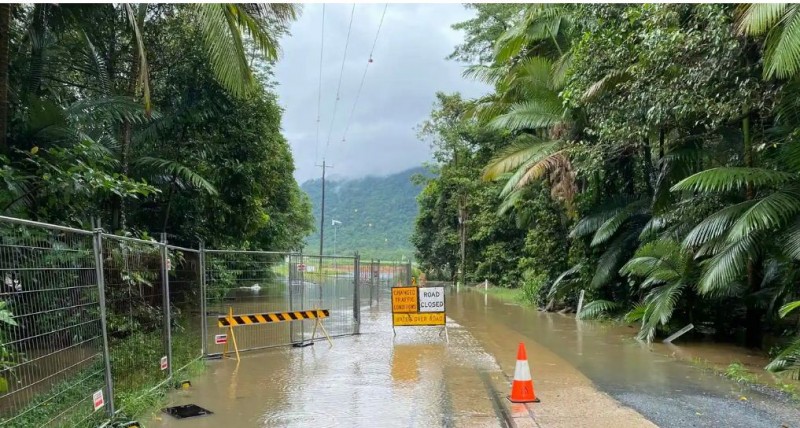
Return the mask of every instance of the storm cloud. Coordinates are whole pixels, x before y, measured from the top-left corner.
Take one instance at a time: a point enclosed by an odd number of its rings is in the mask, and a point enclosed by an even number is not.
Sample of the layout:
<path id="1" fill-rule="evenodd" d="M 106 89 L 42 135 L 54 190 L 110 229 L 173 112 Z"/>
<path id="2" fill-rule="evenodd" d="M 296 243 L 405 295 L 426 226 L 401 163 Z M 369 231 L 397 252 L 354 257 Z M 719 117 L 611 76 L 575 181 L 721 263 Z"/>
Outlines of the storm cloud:
<path id="1" fill-rule="evenodd" d="M 334 116 L 334 107 L 352 6 L 347 4 L 329 4 L 325 6 L 325 35 L 322 71 L 322 96 L 318 145 L 316 124 L 320 57 L 320 35 L 323 5 L 305 4 L 299 19 L 291 27 L 291 34 L 281 40 L 282 53 L 275 70 L 279 102 L 284 109 L 283 130 L 292 148 L 296 166 L 295 177 L 300 182 L 320 176 L 321 168 L 314 166 L 324 159 L 335 168 L 327 172 L 333 177 L 354 178 L 369 175 L 386 175 L 417 166 L 431 158 L 429 144 L 417 138 L 416 128 L 430 113 L 437 91 L 460 92 L 466 97 L 478 97 L 490 89 L 481 83 L 461 78 L 465 65 L 444 59 L 462 39 L 462 34 L 449 27 L 454 23 L 468 19 L 474 14 L 458 4 L 389 4 L 367 75 L 344 142 L 343 136 L 384 8 L 384 4 L 359 4 L 355 6 L 352 28 L 341 80 L 340 98 Z"/>

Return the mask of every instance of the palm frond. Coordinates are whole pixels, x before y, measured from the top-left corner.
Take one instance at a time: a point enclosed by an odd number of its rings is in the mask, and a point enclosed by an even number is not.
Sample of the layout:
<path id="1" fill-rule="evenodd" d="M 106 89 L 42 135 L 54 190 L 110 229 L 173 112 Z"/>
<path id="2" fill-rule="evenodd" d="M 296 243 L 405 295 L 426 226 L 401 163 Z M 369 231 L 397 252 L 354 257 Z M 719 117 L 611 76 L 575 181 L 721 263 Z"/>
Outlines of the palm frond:
<path id="1" fill-rule="evenodd" d="M 569 236 L 573 238 L 586 236 L 593 233 L 607 221 L 612 218 L 625 209 L 625 207 L 632 203 L 634 200 L 628 197 L 621 197 L 612 200 L 604 205 L 597 208 L 595 212 L 583 216 L 579 222 L 572 229 Z"/>
<path id="2" fill-rule="evenodd" d="M 739 6 L 736 28 L 738 32 L 742 34 L 755 35 L 755 36 L 764 34 L 773 26 L 780 21 L 787 8 L 788 3 L 752 3 Z"/>
<path id="3" fill-rule="evenodd" d="M 548 299 L 552 299 L 562 294 L 570 283 L 569 277 L 573 276 L 581 270 L 583 266 L 581 264 L 577 264 L 563 272 L 555 279 L 548 292 Z"/>
<path id="4" fill-rule="evenodd" d="M 569 169 L 570 165 L 564 150 L 559 150 L 535 161 L 520 178 L 514 188 L 520 188 L 539 181 L 549 174 L 552 178 L 552 173 L 560 168 L 565 169 Z M 551 188 L 555 190 L 555 183 L 551 182 Z"/>
<path id="5" fill-rule="evenodd" d="M 698 284 L 698 288 L 701 293 L 713 295 L 728 292 L 725 289 L 731 286 L 744 275 L 748 264 L 748 260 L 755 257 L 759 250 L 758 246 L 757 234 L 751 234 L 729 244 L 717 254 L 707 261 L 705 271 Z"/>
<path id="6" fill-rule="evenodd" d="M 525 164 L 534 161 L 542 159 L 552 154 L 559 146 L 561 142 L 553 141 L 544 141 L 535 137 L 526 136 L 504 149 L 484 168 L 483 175 L 483 180 L 494 180 L 501 174 L 513 171 Z"/>
<path id="7" fill-rule="evenodd" d="M 192 185 L 195 188 L 202 190 L 211 195 L 217 195 L 218 193 L 214 186 L 203 177 L 184 165 L 178 162 L 165 159 L 150 157 L 140 157 L 131 162 L 132 167 L 151 171 L 151 174 L 166 174 L 177 177 Z"/>
<path id="8" fill-rule="evenodd" d="M 787 189 L 772 193 L 758 200 L 743 213 L 731 227 L 728 239 L 736 240 L 755 231 L 764 231 L 778 229 L 783 227 L 800 212 L 800 193 L 795 189 Z"/>
<path id="9" fill-rule="evenodd" d="M 566 52 L 553 64 L 551 81 L 555 88 L 562 88 L 566 83 L 568 73 L 572 64 L 573 55 L 571 50 Z"/>
<path id="10" fill-rule="evenodd" d="M 632 309 L 623 316 L 623 320 L 627 323 L 634 323 L 641 322 L 646 314 L 647 308 L 646 304 L 640 302 L 635 305 Z"/>
<path id="11" fill-rule="evenodd" d="M 769 371 L 773 372 L 792 371 L 800 371 L 800 338 L 794 341 L 787 347 L 765 367 Z"/>
<path id="12" fill-rule="evenodd" d="M 685 256 L 682 251 L 679 243 L 671 239 L 660 239 L 645 244 L 636 250 L 633 257 L 619 270 L 621 274 L 638 276 L 648 278 L 647 285 L 672 281 L 679 281 L 682 277 L 684 267 L 682 260 Z"/>
<path id="13" fill-rule="evenodd" d="M 613 89 L 618 85 L 631 79 L 633 76 L 625 71 L 617 70 L 612 70 L 605 76 L 590 86 L 584 93 L 582 97 L 582 102 L 592 102 L 597 98 Z"/>
<path id="14" fill-rule="evenodd" d="M 504 196 L 497 210 L 498 215 L 504 215 L 516 205 L 519 201 L 524 199 L 525 194 L 524 189 L 517 189 Z"/>
<path id="15" fill-rule="evenodd" d="M 70 105 L 65 111 L 66 115 L 74 122 L 92 125 L 119 123 L 126 121 L 136 124 L 142 124 L 152 119 L 156 119 L 161 117 L 159 113 L 151 111 L 150 114 L 138 103 L 128 97 L 114 96 L 99 98 L 91 98 L 78 101 Z"/>
<path id="16" fill-rule="evenodd" d="M 645 309 L 642 319 L 642 325 L 637 338 L 651 342 L 655 336 L 658 325 L 666 325 L 671 317 L 682 292 L 684 284 L 678 281 L 655 288 L 646 296 L 644 301 Z"/>
<path id="17" fill-rule="evenodd" d="M 626 256 L 629 252 L 628 246 L 630 239 L 630 234 L 622 234 L 609 243 L 608 247 L 602 255 L 598 258 L 595 273 L 589 286 L 596 289 L 606 284 L 615 277 L 624 261 Z"/>
<path id="18" fill-rule="evenodd" d="M 151 110 L 151 103 L 149 81 L 149 67 L 146 55 L 146 51 L 140 26 L 144 21 L 147 6 L 146 2 L 138 5 L 139 9 L 137 15 L 130 4 L 125 4 L 124 6 L 129 23 L 134 33 L 134 38 L 136 46 L 139 63 L 138 67 L 139 71 L 138 81 L 143 93 L 145 111 L 148 115 Z"/>
<path id="19" fill-rule="evenodd" d="M 107 70 L 105 58 L 100 54 L 85 32 L 83 32 L 83 38 L 88 51 L 87 53 L 88 63 L 86 68 L 90 71 L 92 76 L 97 80 L 97 85 L 103 95 L 110 95 L 111 91 L 111 87 Z"/>
<path id="20" fill-rule="evenodd" d="M 663 216 L 653 216 L 647 222 L 643 228 L 639 236 L 639 241 L 645 241 L 649 239 L 653 238 L 660 232 L 664 230 L 669 224 L 668 219 Z"/>
<path id="21" fill-rule="evenodd" d="M 250 37 L 255 44 L 259 51 L 263 53 L 269 62 L 278 58 L 278 43 L 275 39 L 266 25 L 266 21 L 261 17 L 251 15 L 246 7 L 242 7 L 242 5 L 229 5 L 228 8 L 232 17 L 236 20 L 237 27 Z M 294 15 L 292 14 L 282 19 L 294 19 Z M 253 9 L 253 11 L 257 11 L 261 9 Z M 284 5 L 291 7 L 290 5 Z"/>
<path id="22" fill-rule="evenodd" d="M 509 71 L 507 67 L 504 67 L 492 65 L 482 65 L 474 65 L 468 66 L 462 74 L 463 77 L 476 80 L 488 84 L 494 84 L 507 75 Z"/>
<path id="23" fill-rule="evenodd" d="M 725 234 L 739 217 L 758 202 L 757 200 L 749 200 L 726 207 L 707 217 L 691 230 L 684 240 L 682 245 L 686 248 L 696 247 L 718 238 Z"/>
<path id="24" fill-rule="evenodd" d="M 489 126 L 496 129 L 518 130 L 547 128 L 565 122 L 565 110 L 560 100 L 556 97 L 529 100 L 512 105 L 508 112 L 498 116 L 489 122 Z"/>
<path id="25" fill-rule="evenodd" d="M 780 308 L 778 313 L 781 318 L 785 318 L 789 313 L 798 308 L 800 308 L 800 300 L 796 301 L 790 302 Z"/>
<path id="26" fill-rule="evenodd" d="M 527 57 L 510 69 L 510 73 L 516 84 L 522 84 L 530 88 L 539 88 L 553 90 L 552 74 L 553 64 L 549 59 L 539 56 Z"/>
<path id="27" fill-rule="evenodd" d="M 579 319 L 591 319 L 596 318 L 602 315 L 617 311 L 622 307 L 620 303 L 606 300 L 596 300 L 586 304 L 576 316 Z"/>
<path id="28" fill-rule="evenodd" d="M 763 58 L 764 64 L 763 74 L 766 79 L 777 77 L 783 79 L 795 75 L 800 69 L 800 8 L 796 5 L 792 5 L 781 19 L 780 23 L 770 30 L 765 43 L 766 47 Z"/>
<path id="29" fill-rule="evenodd" d="M 684 179 L 673 186 L 670 190 L 677 191 L 722 192 L 740 189 L 748 185 L 759 187 L 773 186 L 793 181 L 797 178 L 794 174 L 763 168 L 733 167 L 719 167 L 702 171 Z"/>
<path id="30" fill-rule="evenodd" d="M 797 220 L 782 233 L 779 240 L 784 252 L 794 260 L 800 260 L 800 220 Z"/>
<path id="31" fill-rule="evenodd" d="M 648 203 L 646 200 L 640 200 L 634 202 L 623 208 L 623 209 L 607 220 L 598 228 L 594 235 L 590 245 L 592 246 L 596 246 L 604 243 L 614 236 L 622 225 L 635 215 L 644 213 L 647 211 Z"/>
<path id="32" fill-rule="evenodd" d="M 243 96 L 251 92 L 254 87 L 254 80 L 246 57 L 242 40 L 242 35 L 237 23 L 236 13 L 237 9 L 233 4 L 194 4 L 202 34 L 202 40 L 208 53 L 210 65 L 217 79 L 223 87 L 235 96 Z"/>

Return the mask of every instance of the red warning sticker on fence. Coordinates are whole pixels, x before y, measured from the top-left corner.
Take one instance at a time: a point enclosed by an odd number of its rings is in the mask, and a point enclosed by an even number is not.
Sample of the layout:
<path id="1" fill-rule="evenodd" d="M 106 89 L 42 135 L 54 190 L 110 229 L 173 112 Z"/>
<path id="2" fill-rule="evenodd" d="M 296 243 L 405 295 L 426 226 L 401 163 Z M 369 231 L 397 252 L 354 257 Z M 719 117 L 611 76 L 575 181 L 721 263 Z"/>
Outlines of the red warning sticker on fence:
<path id="1" fill-rule="evenodd" d="M 96 411 L 104 406 L 104 400 L 103 391 L 102 389 L 97 391 L 93 394 L 93 401 L 94 411 Z"/>
<path id="2" fill-rule="evenodd" d="M 223 344 L 227 344 L 227 334 L 218 334 L 220 335 L 215 335 L 215 344 L 219 345 Z"/>
<path id="3" fill-rule="evenodd" d="M 166 370 L 168 367 L 168 360 L 167 356 L 163 356 L 160 361 L 160 369 L 162 370 Z"/>

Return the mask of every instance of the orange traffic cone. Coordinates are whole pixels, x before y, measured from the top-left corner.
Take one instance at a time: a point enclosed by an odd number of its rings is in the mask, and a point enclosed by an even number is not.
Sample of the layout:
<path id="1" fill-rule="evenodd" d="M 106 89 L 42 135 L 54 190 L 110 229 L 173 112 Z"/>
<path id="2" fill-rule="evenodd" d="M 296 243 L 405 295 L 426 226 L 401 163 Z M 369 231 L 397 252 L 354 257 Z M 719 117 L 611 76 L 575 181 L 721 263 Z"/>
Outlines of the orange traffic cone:
<path id="1" fill-rule="evenodd" d="M 533 383 L 530 373 L 530 369 L 527 359 L 526 350 L 524 344 L 520 343 L 519 345 L 515 373 L 512 385 L 511 395 L 508 397 L 511 402 L 518 403 L 541 402 L 535 395 Z"/>

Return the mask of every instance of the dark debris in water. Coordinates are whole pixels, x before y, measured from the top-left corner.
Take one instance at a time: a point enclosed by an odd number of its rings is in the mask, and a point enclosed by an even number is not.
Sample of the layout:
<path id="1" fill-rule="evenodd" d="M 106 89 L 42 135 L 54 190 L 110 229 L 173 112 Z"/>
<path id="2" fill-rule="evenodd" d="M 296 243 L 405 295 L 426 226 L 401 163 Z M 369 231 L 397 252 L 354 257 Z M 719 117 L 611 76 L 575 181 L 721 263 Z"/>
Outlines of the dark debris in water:
<path id="1" fill-rule="evenodd" d="M 177 406 L 165 408 L 164 407 L 163 412 L 168 414 L 178 419 L 188 418 L 202 416 L 213 414 L 214 413 L 206 409 L 200 407 L 194 404 L 189 404 L 185 405 Z"/>

